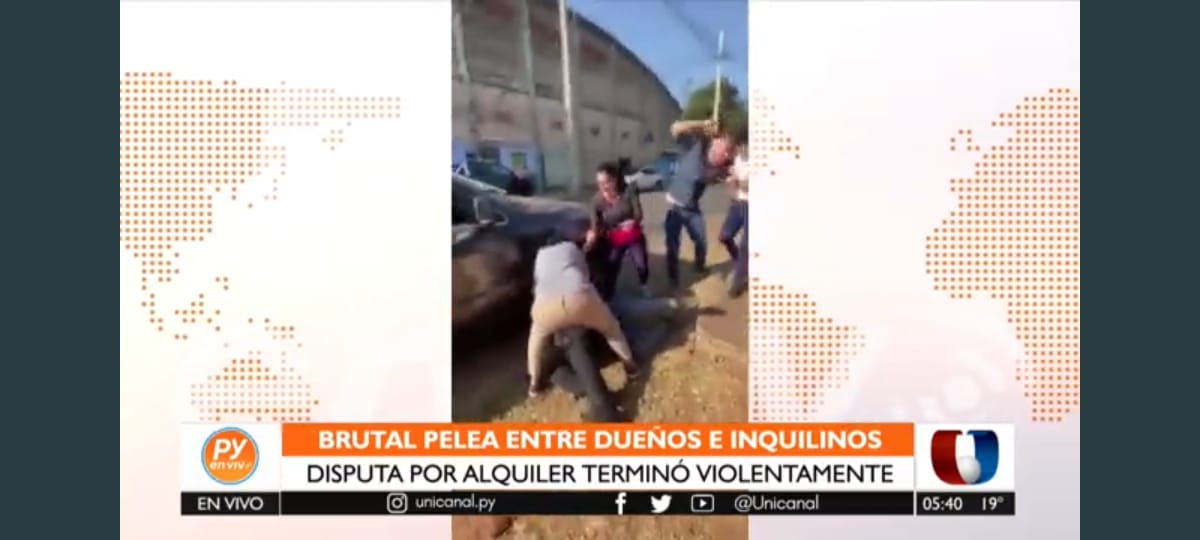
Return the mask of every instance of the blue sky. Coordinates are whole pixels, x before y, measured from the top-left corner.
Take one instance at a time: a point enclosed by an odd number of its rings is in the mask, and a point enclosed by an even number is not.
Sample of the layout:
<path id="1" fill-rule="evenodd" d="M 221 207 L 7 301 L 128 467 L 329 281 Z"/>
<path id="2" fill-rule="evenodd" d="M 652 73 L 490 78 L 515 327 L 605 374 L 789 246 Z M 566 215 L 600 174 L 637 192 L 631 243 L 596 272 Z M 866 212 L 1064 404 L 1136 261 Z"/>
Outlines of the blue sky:
<path id="1" fill-rule="evenodd" d="M 569 6 L 612 34 L 653 70 L 681 103 L 685 105 L 688 92 L 713 80 L 715 76 L 715 57 L 718 31 L 725 31 L 725 48 L 728 59 L 724 65 L 725 74 L 740 90 L 743 97 L 747 96 L 748 62 L 748 0 L 569 0 Z"/>

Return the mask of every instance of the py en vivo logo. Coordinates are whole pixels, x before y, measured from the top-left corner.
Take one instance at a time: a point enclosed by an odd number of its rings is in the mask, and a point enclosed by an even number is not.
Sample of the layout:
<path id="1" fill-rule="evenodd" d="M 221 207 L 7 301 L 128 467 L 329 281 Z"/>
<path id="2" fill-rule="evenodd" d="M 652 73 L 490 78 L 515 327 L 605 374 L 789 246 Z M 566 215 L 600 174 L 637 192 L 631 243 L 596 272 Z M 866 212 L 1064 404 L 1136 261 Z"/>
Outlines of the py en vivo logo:
<path id="1" fill-rule="evenodd" d="M 933 434 L 930 449 L 930 459 L 935 475 L 945 484 L 957 486 L 980 485 L 989 481 L 996 475 L 999 465 L 999 440 L 995 432 L 988 430 L 939 430 Z M 960 452 L 958 442 L 965 435 L 973 444 L 973 452 Z"/>
<path id="2" fill-rule="evenodd" d="M 234 485 L 242 483 L 252 477 L 259 464 L 259 450 L 252 436 L 244 430 L 232 427 L 226 427 L 218 430 L 209 435 L 202 446 L 202 467 L 211 479 L 223 485 Z"/>

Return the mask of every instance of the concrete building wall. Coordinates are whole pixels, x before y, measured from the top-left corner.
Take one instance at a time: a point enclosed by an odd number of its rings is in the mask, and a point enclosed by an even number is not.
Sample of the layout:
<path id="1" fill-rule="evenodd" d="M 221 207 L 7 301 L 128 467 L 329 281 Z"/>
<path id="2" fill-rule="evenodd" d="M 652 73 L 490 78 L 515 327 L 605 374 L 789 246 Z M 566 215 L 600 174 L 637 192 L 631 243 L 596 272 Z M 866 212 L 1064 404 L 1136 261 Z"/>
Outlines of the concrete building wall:
<path id="1" fill-rule="evenodd" d="M 568 138 L 564 124 L 560 46 L 557 0 L 529 0 L 531 40 L 535 59 L 533 100 L 526 84 L 523 46 L 518 18 L 520 0 L 462 0 L 464 52 L 472 84 L 470 89 L 459 79 L 453 85 L 453 132 L 457 141 L 471 140 L 471 101 L 473 97 L 477 139 L 486 146 L 502 148 L 500 159 L 506 161 L 513 148 L 532 150 L 535 141 L 532 108 L 536 106 L 537 128 L 545 154 L 544 181 L 550 185 L 566 185 L 572 173 L 566 167 Z M 631 157 L 636 164 L 646 163 L 671 146 L 668 126 L 681 113 L 678 105 L 655 76 L 625 49 L 604 32 L 579 16 L 574 18 L 577 36 L 575 89 L 582 174 L 586 174 L 600 162 L 622 156 Z M 455 53 L 455 74 L 459 72 Z M 531 163 L 540 160 L 521 157 Z"/>

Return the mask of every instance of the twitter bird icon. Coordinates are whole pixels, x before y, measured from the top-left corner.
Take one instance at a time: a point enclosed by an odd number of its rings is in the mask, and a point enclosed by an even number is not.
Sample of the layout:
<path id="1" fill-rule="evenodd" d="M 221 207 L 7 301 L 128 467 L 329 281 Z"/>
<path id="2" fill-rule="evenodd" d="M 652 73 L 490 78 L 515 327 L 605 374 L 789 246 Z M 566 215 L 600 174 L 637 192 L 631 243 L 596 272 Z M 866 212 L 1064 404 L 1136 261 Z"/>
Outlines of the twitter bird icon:
<path id="1" fill-rule="evenodd" d="M 651 512 L 654 514 L 661 514 L 667 511 L 670 506 L 672 497 L 668 494 L 663 494 L 662 496 L 656 497 L 651 496 L 650 503 L 651 501 Z"/>

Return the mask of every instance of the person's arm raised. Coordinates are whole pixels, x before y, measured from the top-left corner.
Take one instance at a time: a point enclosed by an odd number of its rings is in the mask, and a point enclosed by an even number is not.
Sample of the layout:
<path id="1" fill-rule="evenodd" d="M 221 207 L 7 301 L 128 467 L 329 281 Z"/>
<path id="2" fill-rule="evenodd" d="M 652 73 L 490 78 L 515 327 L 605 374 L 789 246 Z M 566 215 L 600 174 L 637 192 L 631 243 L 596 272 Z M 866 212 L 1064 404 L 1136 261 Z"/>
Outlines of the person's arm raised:
<path id="1" fill-rule="evenodd" d="M 684 136 L 689 136 L 702 135 L 711 136 L 715 134 L 717 129 L 717 124 L 711 120 L 681 120 L 673 123 L 670 130 L 673 138 L 677 139 Z"/>

